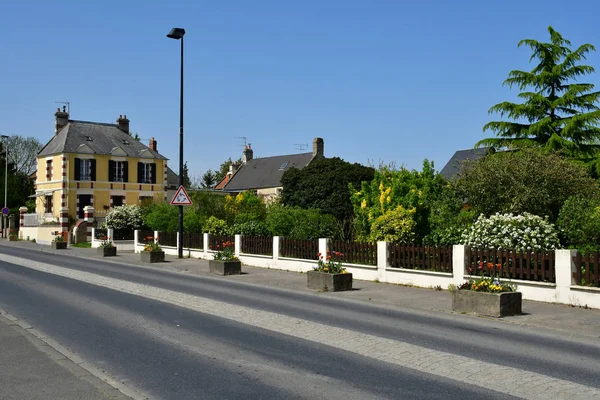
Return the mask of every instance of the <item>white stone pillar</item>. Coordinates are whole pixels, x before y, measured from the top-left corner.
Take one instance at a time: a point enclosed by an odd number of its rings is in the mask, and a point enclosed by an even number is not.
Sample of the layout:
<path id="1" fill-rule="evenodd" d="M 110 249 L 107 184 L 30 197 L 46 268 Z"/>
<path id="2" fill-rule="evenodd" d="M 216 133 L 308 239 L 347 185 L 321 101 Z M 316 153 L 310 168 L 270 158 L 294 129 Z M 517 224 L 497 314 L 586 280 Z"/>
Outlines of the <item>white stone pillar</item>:
<path id="1" fill-rule="evenodd" d="M 329 239 L 327 238 L 319 238 L 318 241 L 318 248 L 324 260 L 326 260 L 327 254 L 329 250 Z"/>
<path id="2" fill-rule="evenodd" d="M 236 257 L 239 257 L 241 252 L 242 235 L 240 234 L 235 234 L 234 239 L 234 253 Z"/>
<path id="3" fill-rule="evenodd" d="M 279 236 L 274 236 L 273 239 L 273 263 L 276 264 L 278 263 L 278 259 L 280 255 L 280 241 L 281 237 Z"/>
<path id="4" fill-rule="evenodd" d="M 92 229 L 94 221 L 94 214 L 95 210 L 93 206 L 85 206 L 84 209 L 84 220 L 86 221 L 87 225 L 87 241 L 91 243 L 92 237 Z"/>
<path id="5" fill-rule="evenodd" d="M 134 230 L 134 253 L 138 253 L 139 233 L 141 232 L 138 230 Z"/>
<path id="6" fill-rule="evenodd" d="M 385 277 L 386 271 L 389 266 L 389 243 L 382 241 L 377 241 L 377 276 L 380 281 L 385 281 Z"/>
<path id="7" fill-rule="evenodd" d="M 572 284 L 577 284 L 574 281 L 573 274 L 576 270 L 577 266 L 573 259 L 577 255 L 577 250 L 555 250 L 555 266 L 556 288 L 556 292 L 555 296 L 558 303 L 568 304 L 572 303 L 570 298 L 571 296 L 570 288 Z"/>
<path id="8" fill-rule="evenodd" d="M 207 233 L 203 233 L 203 250 L 204 258 L 207 259 L 208 259 L 209 251 L 209 234 Z"/>
<path id="9" fill-rule="evenodd" d="M 159 243 L 160 240 L 159 235 L 159 231 L 154 231 L 154 235 L 153 239 L 154 243 L 160 244 Z"/>
<path id="10" fill-rule="evenodd" d="M 112 228 L 108 228 L 107 231 L 107 238 L 112 241 L 114 241 L 114 229 Z"/>
<path id="11" fill-rule="evenodd" d="M 467 258 L 466 245 L 453 245 L 452 258 L 453 284 L 460 285 L 464 282 L 465 278 L 465 269 L 468 262 Z"/>

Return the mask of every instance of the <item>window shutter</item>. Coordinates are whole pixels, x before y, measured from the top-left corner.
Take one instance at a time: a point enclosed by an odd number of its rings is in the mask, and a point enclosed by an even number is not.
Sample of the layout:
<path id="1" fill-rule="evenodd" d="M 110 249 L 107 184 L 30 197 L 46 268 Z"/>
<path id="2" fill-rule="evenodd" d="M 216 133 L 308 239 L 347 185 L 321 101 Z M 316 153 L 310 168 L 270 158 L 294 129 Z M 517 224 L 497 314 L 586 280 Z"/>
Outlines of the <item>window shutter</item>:
<path id="1" fill-rule="evenodd" d="M 156 164 L 154 163 L 150 165 L 151 169 L 151 183 L 156 184 Z"/>
<path id="2" fill-rule="evenodd" d="M 92 181 L 96 181 L 96 161 L 97 160 L 93 159 L 91 160 L 90 161 L 90 180 Z"/>
<path id="3" fill-rule="evenodd" d="M 123 163 L 123 182 L 128 182 L 128 162 L 126 161 L 124 162 Z"/>
<path id="4" fill-rule="evenodd" d="M 138 183 L 143 183 L 143 164 L 142 162 L 138 162 Z"/>
<path id="5" fill-rule="evenodd" d="M 76 181 L 80 180 L 81 165 L 81 161 L 79 158 L 75 158 L 75 163 L 74 178 Z"/>
<path id="6" fill-rule="evenodd" d="M 110 183 L 115 181 L 115 179 L 116 162 L 109 159 L 109 169 L 108 174 Z"/>

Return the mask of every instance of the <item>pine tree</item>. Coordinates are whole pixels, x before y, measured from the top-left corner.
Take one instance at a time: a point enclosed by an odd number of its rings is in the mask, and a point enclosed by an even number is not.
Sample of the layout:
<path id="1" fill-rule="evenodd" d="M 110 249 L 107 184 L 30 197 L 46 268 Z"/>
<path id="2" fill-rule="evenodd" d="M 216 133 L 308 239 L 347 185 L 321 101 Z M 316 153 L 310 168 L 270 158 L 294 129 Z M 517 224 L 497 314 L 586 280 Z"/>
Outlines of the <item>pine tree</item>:
<path id="1" fill-rule="evenodd" d="M 594 85 L 589 83 L 578 83 L 578 79 L 595 71 L 593 67 L 585 65 L 578 65 L 580 61 L 586 59 L 586 54 L 596 49 L 592 44 L 583 44 L 575 50 L 571 50 L 571 42 L 549 26 L 550 43 L 544 43 L 531 39 L 520 40 L 518 46 L 529 46 L 534 51 L 529 61 L 538 60 L 539 62 L 530 72 L 517 70 L 510 71 L 508 79 L 503 82 L 510 87 L 517 86 L 521 92 L 518 96 L 525 101 L 521 103 L 502 102 L 490 108 L 489 113 L 498 113 L 502 117 L 507 117 L 513 121 L 494 121 L 486 124 L 482 130 L 494 132 L 497 137 L 482 139 L 476 146 L 488 146 L 496 148 L 517 148 L 531 146 L 538 146 L 557 151 L 561 151 L 564 155 L 580 159 L 590 159 L 600 147 L 600 129 L 598 125 L 600 121 L 600 110 L 597 104 L 600 97 L 600 92 L 592 92 Z"/>

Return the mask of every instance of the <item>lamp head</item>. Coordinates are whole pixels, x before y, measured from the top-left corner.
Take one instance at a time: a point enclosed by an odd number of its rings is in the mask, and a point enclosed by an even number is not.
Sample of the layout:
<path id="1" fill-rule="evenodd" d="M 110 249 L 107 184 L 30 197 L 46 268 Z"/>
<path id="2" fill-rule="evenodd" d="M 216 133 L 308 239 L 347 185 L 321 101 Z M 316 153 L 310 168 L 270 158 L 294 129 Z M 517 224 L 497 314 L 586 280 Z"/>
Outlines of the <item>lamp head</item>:
<path id="1" fill-rule="evenodd" d="M 183 38 L 183 37 L 185 34 L 185 29 L 181 28 L 173 28 L 167 35 L 167 37 L 178 40 L 179 39 Z"/>

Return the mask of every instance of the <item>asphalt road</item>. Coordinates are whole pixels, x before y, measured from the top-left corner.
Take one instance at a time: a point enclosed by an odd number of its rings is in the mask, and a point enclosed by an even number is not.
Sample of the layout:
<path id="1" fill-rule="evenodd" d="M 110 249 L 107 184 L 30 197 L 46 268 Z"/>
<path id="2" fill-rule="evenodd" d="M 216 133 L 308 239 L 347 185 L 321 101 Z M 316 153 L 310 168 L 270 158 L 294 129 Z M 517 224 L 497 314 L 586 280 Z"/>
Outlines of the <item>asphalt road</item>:
<path id="1" fill-rule="evenodd" d="M 600 389 L 600 346 L 584 339 L 564 339 L 551 332 L 517 326 L 503 326 L 460 316 L 402 310 L 350 301 L 327 298 L 222 279 L 178 274 L 93 260 L 86 260 L 2 246 L 0 257 L 0 307 L 23 319 L 93 365 L 148 397 L 163 399 L 280 399 L 306 398 L 357 399 L 505 398 L 523 393 L 523 385 L 540 386 L 540 397 L 562 393 L 569 398 L 577 398 L 583 387 Z M 29 260 L 24 268 L 10 256 Z M 462 368 L 466 373 L 456 374 Z"/>

